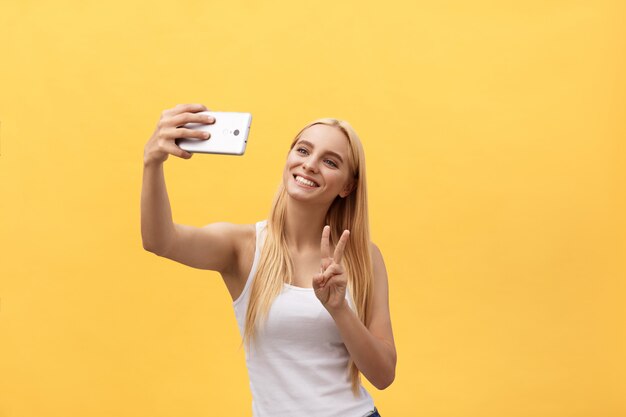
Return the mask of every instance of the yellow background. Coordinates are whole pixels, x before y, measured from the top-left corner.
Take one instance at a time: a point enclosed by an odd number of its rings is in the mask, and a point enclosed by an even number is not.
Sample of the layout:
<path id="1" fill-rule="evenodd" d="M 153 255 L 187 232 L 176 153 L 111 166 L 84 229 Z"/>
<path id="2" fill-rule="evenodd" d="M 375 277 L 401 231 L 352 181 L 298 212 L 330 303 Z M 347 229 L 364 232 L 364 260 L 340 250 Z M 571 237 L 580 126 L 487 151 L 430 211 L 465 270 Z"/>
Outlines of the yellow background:
<path id="1" fill-rule="evenodd" d="M 372 238 L 382 250 L 389 275 L 391 314 L 398 354 L 396 381 L 383 392 L 364 382 L 383 416 L 474 417 L 621 417 L 626 415 L 626 31 L 623 1 L 529 1 L 337 2 L 183 1 L 164 2 L 26 1 L 1 2 L 0 11 L 0 417 L 89 417 L 250 416 L 250 389 L 231 301 L 219 274 L 187 267 L 143 251 L 140 230 L 140 202 L 143 150 L 163 110 L 181 103 L 203 103 L 212 110 L 252 112 L 253 120 L 248 149 L 243 157 L 195 154 L 189 161 L 170 156 L 164 169 L 175 222 L 199 226 L 217 221 L 251 223 L 266 218 L 292 137 L 311 119 L 328 116 L 347 119 L 362 137 L 367 158 Z"/>

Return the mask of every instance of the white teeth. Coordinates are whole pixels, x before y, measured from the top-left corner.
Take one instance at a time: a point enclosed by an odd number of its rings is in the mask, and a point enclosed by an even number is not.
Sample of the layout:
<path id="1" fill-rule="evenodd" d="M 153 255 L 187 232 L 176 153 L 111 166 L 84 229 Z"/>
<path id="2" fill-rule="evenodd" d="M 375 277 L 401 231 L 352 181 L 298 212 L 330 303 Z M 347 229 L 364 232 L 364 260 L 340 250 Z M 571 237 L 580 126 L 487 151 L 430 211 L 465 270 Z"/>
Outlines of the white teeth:
<path id="1" fill-rule="evenodd" d="M 300 176 L 296 176 L 296 181 L 305 185 L 306 185 L 310 186 L 315 187 L 319 186 L 315 183 Z"/>

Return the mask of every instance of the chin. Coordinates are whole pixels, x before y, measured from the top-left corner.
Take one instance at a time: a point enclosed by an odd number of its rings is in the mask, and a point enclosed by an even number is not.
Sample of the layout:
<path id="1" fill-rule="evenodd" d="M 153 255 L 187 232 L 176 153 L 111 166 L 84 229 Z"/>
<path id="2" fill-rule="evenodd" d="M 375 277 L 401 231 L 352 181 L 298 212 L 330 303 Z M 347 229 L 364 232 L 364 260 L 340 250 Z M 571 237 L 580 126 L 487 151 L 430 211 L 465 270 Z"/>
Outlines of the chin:
<path id="1" fill-rule="evenodd" d="M 312 196 L 306 195 L 308 194 L 299 189 L 295 189 L 295 188 L 292 183 L 291 185 L 286 186 L 285 189 L 286 193 L 292 198 L 297 200 L 306 201 L 310 201 L 312 200 Z"/>
<path id="2" fill-rule="evenodd" d="M 320 198 L 324 198 L 321 195 L 312 193 L 304 189 L 300 188 L 297 184 L 291 183 L 290 184 L 288 180 L 287 184 L 284 184 L 285 191 L 289 197 L 293 199 L 299 201 L 314 202 L 319 202 Z"/>

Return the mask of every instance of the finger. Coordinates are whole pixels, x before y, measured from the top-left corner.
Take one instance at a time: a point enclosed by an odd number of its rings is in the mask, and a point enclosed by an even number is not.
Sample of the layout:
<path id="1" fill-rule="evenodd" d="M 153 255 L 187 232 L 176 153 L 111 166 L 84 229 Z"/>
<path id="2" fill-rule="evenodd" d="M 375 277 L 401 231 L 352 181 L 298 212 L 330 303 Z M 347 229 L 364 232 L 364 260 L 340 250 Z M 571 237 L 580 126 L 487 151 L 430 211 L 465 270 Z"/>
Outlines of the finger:
<path id="1" fill-rule="evenodd" d="M 174 127 L 178 128 L 187 127 L 199 127 L 202 125 L 211 124 L 215 123 L 215 117 L 205 112 L 194 113 L 192 112 L 187 112 L 179 114 L 161 120 L 161 125 L 165 127 Z"/>
<path id="2" fill-rule="evenodd" d="M 181 128 L 171 129 L 171 128 L 166 131 L 166 137 L 175 139 L 188 138 L 206 139 L 210 138 L 210 133 L 206 131 L 193 129 Z"/>
<path id="3" fill-rule="evenodd" d="M 347 244 L 349 237 L 350 232 L 348 230 L 344 230 L 344 231 L 336 247 L 334 252 L 333 259 L 336 263 L 340 263 L 343 256 L 344 250 Z"/>
<path id="4" fill-rule="evenodd" d="M 169 153 L 175 156 L 179 157 L 183 159 L 189 159 L 192 157 L 192 153 L 186 151 L 176 145 L 173 146 L 169 145 L 164 145 L 164 147 L 167 151 Z"/>
<path id="5" fill-rule="evenodd" d="M 171 108 L 166 109 L 161 112 L 161 118 L 170 118 L 178 114 L 186 112 L 193 112 L 208 111 L 209 109 L 205 106 L 201 104 L 195 103 L 197 104 L 179 104 Z"/>
<path id="6" fill-rule="evenodd" d="M 333 284 L 335 285 L 340 283 L 341 281 L 340 276 L 336 275 L 333 275 L 329 277 L 323 277 L 323 280 L 319 288 L 323 288 Z"/>
<path id="7" fill-rule="evenodd" d="M 330 231 L 330 225 L 325 225 L 322 233 L 321 244 L 321 253 L 322 259 L 324 259 L 330 257 L 330 247 L 329 243 Z"/>
<path id="8" fill-rule="evenodd" d="M 342 265 L 336 263 L 332 263 L 322 274 L 325 280 L 326 279 L 327 279 L 334 276 L 343 274 L 345 270 L 344 269 Z"/>
<path id="9" fill-rule="evenodd" d="M 187 103 L 183 104 L 179 104 L 177 105 L 172 109 L 174 114 L 184 113 L 185 112 L 193 112 L 204 111 L 209 110 L 203 104 L 197 103 Z"/>

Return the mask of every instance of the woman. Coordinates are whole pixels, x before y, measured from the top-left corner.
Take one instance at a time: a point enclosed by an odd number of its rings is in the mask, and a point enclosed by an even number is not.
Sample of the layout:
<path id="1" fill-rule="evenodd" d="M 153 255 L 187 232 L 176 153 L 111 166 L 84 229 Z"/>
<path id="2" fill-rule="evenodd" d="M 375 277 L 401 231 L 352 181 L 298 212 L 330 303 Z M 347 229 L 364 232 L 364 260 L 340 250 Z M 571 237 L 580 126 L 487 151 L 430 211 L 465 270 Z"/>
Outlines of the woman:
<path id="1" fill-rule="evenodd" d="M 187 159 L 193 155 L 175 146 L 175 138 L 207 139 L 200 131 L 181 128 L 187 123 L 214 123 L 215 119 L 196 113 L 208 110 L 201 104 L 184 104 L 164 111 L 153 135 L 145 146 L 143 183 L 141 202 L 141 224 L 144 249 L 192 267 L 219 271 L 231 295 L 236 318 L 246 347 L 246 359 L 253 400 L 252 408 L 254 417 L 340 416 L 344 417 L 379 416 L 371 396 L 361 384 L 359 371 L 378 389 L 385 389 L 394 381 L 397 358 L 389 314 L 387 273 L 381 252 L 369 239 L 369 233 L 364 154 L 360 140 L 348 123 L 331 119 L 319 119 L 305 126 L 295 137 L 288 153 L 281 183 L 267 219 L 247 226 L 221 222 L 199 228 L 173 223 L 163 175 L 163 163 L 170 154 Z"/>

